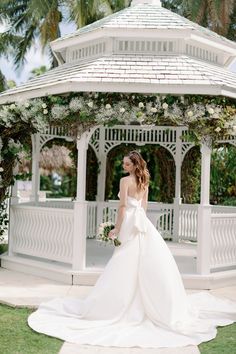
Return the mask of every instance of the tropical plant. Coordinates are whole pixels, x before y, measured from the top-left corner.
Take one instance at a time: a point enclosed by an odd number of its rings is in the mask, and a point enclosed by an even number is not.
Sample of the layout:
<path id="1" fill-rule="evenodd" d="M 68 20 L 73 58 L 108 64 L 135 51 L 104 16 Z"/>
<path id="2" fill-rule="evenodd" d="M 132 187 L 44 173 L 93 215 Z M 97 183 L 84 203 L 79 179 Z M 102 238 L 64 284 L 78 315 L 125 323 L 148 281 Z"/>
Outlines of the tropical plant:
<path id="1" fill-rule="evenodd" d="M 30 71 L 30 75 L 31 73 L 30 78 L 32 78 L 38 76 L 45 73 L 48 69 L 45 65 L 42 65 L 42 66 L 35 68 Z"/>
<path id="2" fill-rule="evenodd" d="M 15 64 L 19 65 L 24 62 L 25 55 L 30 48 L 35 42 L 36 38 L 40 38 L 42 49 L 44 49 L 50 41 L 60 37 L 60 31 L 59 24 L 62 19 L 62 15 L 59 6 L 60 5 L 58 0 L 40 0 L 42 1 L 34 0 L 23 0 L 19 1 L 9 0 L 2 0 L 0 4 L 0 22 L 6 26 L 6 30 L 0 35 L 0 53 L 13 55 Z M 14 53 L 11 49 L 9 53 L 9 47 L 14 47 Z"/>
<path id="3" fill-rule="evenodd" d="M 91 1 L 85 0 L 21 0 L 16 2 L 15 0 L 2 0 L 0 4 L 0 23 L 6 27 L 6 30 L 0 34 L 0 55 L 11 55 L 14 59 L 14 63 L 18 66 L 24 63 L 26 53 L 39 37 L 43 51 L 46 49 L 51 50 L 48 46 L 49 42 L 54 40 L 61 36 L 59 24 L 62 20 L 66 21 L 68 11 L 71 22 L 73 21 L 80 27 L 95 21 L 103 17 L 128 5 L 129 1 L 124 0 L 120 1 L 100 0 L 93 0 Z M 56 62 L 52 63 L 55 67 Z"/>
<path id="4" fill-rule="evenodd" d="M 233 26 L 235 29 L 235 23 L 232 22 L 233 18 L 232 17 L 236 10 L 236 4 L 235 0 L 183 0 L 182 4 L 184 11 L 188 18 L 206 27 L 207 27 L 221 35 L 226 36 L 231 36 L 231 31 Z"/>
<path id="5" fill-rule="evenodd" d="M 0 92 L 4 91 L 7 87 L 6 81 L 5 77 L 1 71 L 0 72 Z"/>

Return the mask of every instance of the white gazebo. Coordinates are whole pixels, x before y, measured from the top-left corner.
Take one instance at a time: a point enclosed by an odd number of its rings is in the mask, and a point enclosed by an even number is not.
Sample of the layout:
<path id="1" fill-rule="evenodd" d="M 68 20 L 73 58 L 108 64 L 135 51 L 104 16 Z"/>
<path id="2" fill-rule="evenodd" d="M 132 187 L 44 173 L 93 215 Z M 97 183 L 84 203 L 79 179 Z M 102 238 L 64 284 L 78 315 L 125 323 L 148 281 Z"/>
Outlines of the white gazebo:
<path id="1" fill-rule="evenodd" d="M 197 288 L 213 288 L 236 282 L 236 207 L 210 206 L 209 198 L 211 148 L 203 142 L 201 148 L 201 194 L 200 205 L 181 204 L 181 166 L 186 154 L 194 145 L 185 139 L 187 127 L 156 126 L 151 129 L 137 125 L 118 125 L 112 127 L 96 126 L 83 134 L 77 141 L 78 159 L 77 195 L 75 201 L 39 201 L 39 156 L 42 146 L 48 141 L 56 137 L 71 140 L 70 132 L 63 128 L 48 128 L 41 134 L 32 135 L 33 154 L 32 158 L 33 186 L 30 203 L 19 203 L 16 188 L 11 199 L 9 241 L 9 253 L 1 256 L 1 266 L 7 268 L 44 276 L 73 284 L 94 284 L 112 253 L 112 247 L 101 247 L 94 239 L 98 225 L 102 220 L 115 220 L 118 201 L 104 201 L 107 155 L 110 150 L 121 143 L 142 145 L 147 144 L 158 144 L 170 152 L 175 162 L 175 197 L 172 204 L 149 202 L 147 215 L 163 235 L 172 239 L 168 244 L 176 258 L 186 287 Z M 162 7 L 159 0 L 133 0 L 131 6 L 96 22 L 51 43 L 52 49 L 59 63 L 58 67 L 16 88 L 6 91 L 0 95 L 0 104 L 50 95 L 63 94 L 71 92 L 112 92 L 150 94 L 172 94 L 176 95 L 197 94 L 236 98 L 236 74 L 230 72 L 228 68 L 236 58 L 236 44 Z M 92 147 L 100 164 L 100 172 L 98 178 L 98 194 L 95 202 L 90 202 L 85 200 L 86 178 L 86 161 L 88 144 Z M 230 136 L 222 142 L 236 145 L 236 136 Z"/>

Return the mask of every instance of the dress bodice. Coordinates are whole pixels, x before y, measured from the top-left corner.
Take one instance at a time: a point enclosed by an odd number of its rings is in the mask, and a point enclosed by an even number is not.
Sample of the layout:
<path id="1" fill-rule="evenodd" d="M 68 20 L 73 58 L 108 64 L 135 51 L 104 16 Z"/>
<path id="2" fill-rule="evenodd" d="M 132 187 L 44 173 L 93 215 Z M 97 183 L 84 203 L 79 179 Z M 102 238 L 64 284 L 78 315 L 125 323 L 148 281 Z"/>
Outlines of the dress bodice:
<path id="1" fill-rule="evenodd" d="M 147 228 L 146 227 L 146 221 L 147 217 L 145 212 L 142 206 L 142 199 L 139 200 L 133 197 L 129 196 L 127 196 L 127 208 L 126 208 L 128 212 L 132 212 L 132 215 L 134 226 L 136 230 L 137 231 L 141 233 L 145 233 Z M 120 197 L 120 193 L 118 193 L 118 197 Z"/>
<path id="2" fill-rule="evenodd" d="M 127 201 L 128 207 L 141 207 L 142 199 L 138 200 L 135 198 L 128 195 L 127 197 Z M 120 199 L 120 193 L 119 191 L 118 196 Z"/>

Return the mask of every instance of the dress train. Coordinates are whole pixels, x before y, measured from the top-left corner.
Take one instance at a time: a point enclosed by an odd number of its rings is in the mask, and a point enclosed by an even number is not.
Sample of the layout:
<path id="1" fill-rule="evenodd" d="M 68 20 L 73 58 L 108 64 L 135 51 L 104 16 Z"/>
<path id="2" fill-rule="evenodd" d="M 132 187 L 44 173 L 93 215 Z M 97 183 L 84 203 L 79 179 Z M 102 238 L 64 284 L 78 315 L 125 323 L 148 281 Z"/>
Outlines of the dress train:
<path id="1" fill-rule="evenodd" d="M 67 298 L 57 298 L 41 304 L 36 312 L 32 313 L 28 319 L 28 325 L 36 331 L 74 343 L 116 347 L 140 347 L 144 348 L 173 347 L 196 345 L 214 338 L 217 333 L 216 326 L 224 326 L 236 322 L 236 302 L 216 297 L 204 291 L 187 295 L 177 265 L 166 243 L 147 217 L 140 201 L 128 196 L 128 203 L 120 232 L 119 238 L 122 243 L 120 247 L 115 247 L 114 252 L 96 283 L 89 294 L 85 299 Z"/>

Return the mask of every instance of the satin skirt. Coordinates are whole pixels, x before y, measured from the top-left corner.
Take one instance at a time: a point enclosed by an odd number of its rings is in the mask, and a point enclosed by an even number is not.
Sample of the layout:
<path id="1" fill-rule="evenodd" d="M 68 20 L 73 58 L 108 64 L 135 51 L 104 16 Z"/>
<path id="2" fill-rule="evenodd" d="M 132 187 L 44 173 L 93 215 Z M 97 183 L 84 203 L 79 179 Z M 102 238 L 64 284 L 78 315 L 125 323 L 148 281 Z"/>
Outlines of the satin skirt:
<path id="1" fill-rule="evenodd" d="M 115 247 L 113 254 L 88 296 L 84 299 L 72 298 L 56 298 L 50 301 L 42 303 L 37 310 L 28 317 L 28 325 L 36 331 L 74 343 L 96 345 L 111 347 L 139 347 L 143 348 L 174 347 L 196 345 L 214 338 L 217 333 L 216 327 L 231 324 L 236 321 L 236 302 L 216 297 L 204 291 L 187 295 L 175 261 L 166 243 L 147 217 L 139 201 L 128 196 L 128 205 L 121 228 L 119 238 L 122 243 L 120 247 Z"/>

